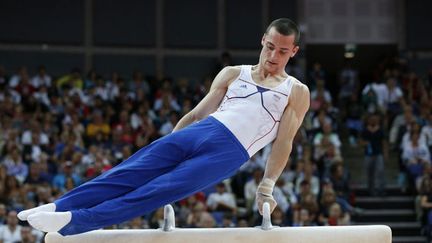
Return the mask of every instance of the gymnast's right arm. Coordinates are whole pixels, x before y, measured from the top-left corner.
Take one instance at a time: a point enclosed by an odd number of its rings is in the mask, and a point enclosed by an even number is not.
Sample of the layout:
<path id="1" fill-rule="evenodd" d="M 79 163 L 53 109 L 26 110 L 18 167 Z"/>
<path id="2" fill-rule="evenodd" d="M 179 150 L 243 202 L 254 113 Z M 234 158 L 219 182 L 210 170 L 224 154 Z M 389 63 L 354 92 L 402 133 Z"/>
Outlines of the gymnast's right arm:
<path id="1" fill-rule="evenodd" d="M 210 114 L 217 110 L 226 93 L 227 89 L 229 85 L 240 73 L 240 67 L 227 66 L 218 73 L 214 80 L 208 93 L 200 102 L 197 106 L 184 116 L 182 117 L 173 130 L 174 132 L 183 128 L 194 122 L 201 120 L 205 118 Z"/>

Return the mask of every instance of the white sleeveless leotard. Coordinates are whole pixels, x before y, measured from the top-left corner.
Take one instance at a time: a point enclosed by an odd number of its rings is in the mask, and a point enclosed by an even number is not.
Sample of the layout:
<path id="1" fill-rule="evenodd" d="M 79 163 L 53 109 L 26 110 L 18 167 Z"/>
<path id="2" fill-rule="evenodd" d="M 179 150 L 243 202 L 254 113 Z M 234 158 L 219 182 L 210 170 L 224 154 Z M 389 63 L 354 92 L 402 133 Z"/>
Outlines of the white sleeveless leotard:
<path id="1" fill-rule="evenodd" d="M 242 65 L 240 74 L 229 86 L 226 94 L 218 109 L 214 113 L 209 114 L 225 125 L 235 136 L 243 146 L 251 157 L 262 148 L 273 141 L 276 137 L 281 117 L 288 102 L 289 98 L 295 78 L 289 75 L 281 84 L 273 88 L 266 88 L 254 82 L 251 75 L 252 66 L 248 65 Z"/>

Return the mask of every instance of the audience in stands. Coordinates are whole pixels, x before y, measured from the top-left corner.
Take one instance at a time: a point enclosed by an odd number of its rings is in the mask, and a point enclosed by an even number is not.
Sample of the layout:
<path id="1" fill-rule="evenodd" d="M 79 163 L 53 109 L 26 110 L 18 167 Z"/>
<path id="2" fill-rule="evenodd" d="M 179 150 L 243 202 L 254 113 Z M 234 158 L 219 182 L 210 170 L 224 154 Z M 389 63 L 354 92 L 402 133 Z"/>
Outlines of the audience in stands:
<path id="1" fill-rule="evenodd" d="M 24 223 L 17 221 L 15 212 L 49 202 L 78 185 L 99 175 L 120 163 L 136 151 L 156 139 L 170 133 L 180 117 L 189 111 L 204 97 L 211 84 L 211 77 L 206 77 L 199 83 L 186 79 L 165 78 L 159 81 L 137 70 L 128 78 L 114 71 L 110 77 L 103 77 L 95 70 L 91 70 L 85 78 L 77 68 L 59 77 L 50 76 L 49 67 L 40 66 L 32 76 L 24 65 L 14 75 L 0 65 L 0 241 L 41 242 L 43 234 L 33 230 Z M 432 225 L 429 214 L 432 203 L 431 189 L 432 109 L 432 71 L 424 78 L 394 63 L 383 62 L 379 67 L 375 79 L 370 81 L 360 80 L 356 70 L 348 64 L 340 73 L 340 92 L 333 97 L 327 86 L 328 78 L 325 66 L 318 63 L 314 64 L 305 81 L 311 90 L 311 108 L 294 142 L 291 158 L 275 187 L 274 194 L 278 206 L 273 213 L 273 224 L 282 226 L 349 225 L 352 216 L 360 212 L 356 209 L 348 171 L 350 161 L 344 160 L 344 149 L 348 146 L 364 149 L 365 172 L 368 177 L 369 190 L 372 195 L 384 193 L 384 162 L 389 163 L 388 149 L 399 158 L 400 169 L 399 183 L 411 193 L 418 194 L 417 212 L 425 225 Z M 262 176 L 271 145 L 251 158 L 234 177 L 174 204 L 178 227 L 244 227 L 258 225 L 261 220 L 254 202 L 256 187 Z M 163 208 L 160 209 L 111 228 L 159 228 L 163 223 Z M 231 56 L 226 52 L 218 65 L 218 69 L 232 63 Z M 298 68 L 290 66 L 289 70 L 300 72 Z"/>

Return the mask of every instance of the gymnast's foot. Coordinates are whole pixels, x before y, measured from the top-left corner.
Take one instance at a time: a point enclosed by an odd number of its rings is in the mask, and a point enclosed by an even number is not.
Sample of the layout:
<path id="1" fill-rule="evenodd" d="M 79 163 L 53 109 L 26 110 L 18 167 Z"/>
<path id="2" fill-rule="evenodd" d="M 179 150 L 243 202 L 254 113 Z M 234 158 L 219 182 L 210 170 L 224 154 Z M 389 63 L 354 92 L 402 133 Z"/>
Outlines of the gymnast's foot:
<path id="1" fill-rule="evenodd" d="M 31 226 L 39 230 L 46 232 L 56 232 L 63 228 L 65 226 L 71 221 L 72 215 L 70 211 L 66 212 L 41 212 L 35 213 L 29 216 L 28 217 L 28 221 Z"/>
<path id="2" fill-rule="evenodd" d="M 37 207 L 26 210 L 21 211 L 17 216 L 21 221 L 26 221 L 29 215 L 40 212 L 55 212 L 56 208 L 56 206 L 54 203 L 50 203 L 48 204 L 42 205 Z"/>

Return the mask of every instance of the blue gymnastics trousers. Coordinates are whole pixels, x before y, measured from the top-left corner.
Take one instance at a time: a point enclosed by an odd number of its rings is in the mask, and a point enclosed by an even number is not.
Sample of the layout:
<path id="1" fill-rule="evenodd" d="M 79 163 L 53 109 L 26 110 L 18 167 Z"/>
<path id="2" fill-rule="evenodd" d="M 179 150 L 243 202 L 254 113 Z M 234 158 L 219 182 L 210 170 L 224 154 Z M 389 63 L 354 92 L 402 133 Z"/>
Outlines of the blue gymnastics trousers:
<path id="1" fill-rule="evenodd" d="M 129 158 L 110 170 L 92 180 L 73 189 L 54 202 L 58 212 L 71 211 L 72 215 L 71 221 L 58 232 L 63 235 L 69 235 L 81 233 L 120 223 L 145 214 L 165 205 L 182 199 L 233 175 L 240 166 L 249 159 L 248 153 L 236 138 L 224 125 L 214 118 L 210 116 L 205 119 L 159 139 L 138 151 Z"/>

